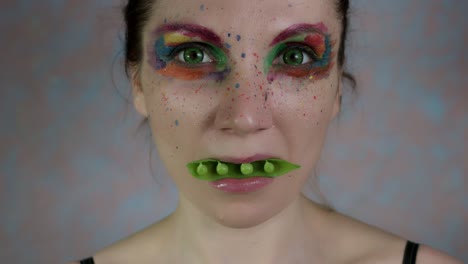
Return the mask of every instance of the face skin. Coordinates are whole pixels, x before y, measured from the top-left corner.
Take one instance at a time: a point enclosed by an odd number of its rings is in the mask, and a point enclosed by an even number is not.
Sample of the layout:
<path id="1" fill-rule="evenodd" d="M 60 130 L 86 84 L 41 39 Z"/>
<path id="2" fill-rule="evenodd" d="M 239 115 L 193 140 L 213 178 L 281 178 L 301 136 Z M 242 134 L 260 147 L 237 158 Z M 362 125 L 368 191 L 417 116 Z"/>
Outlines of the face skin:
<path id="1" fill-rule="evenodd" d="M 320 0 L 303 1 L 299 0 L 286 2 L 277 0 L 261 1 L 242 0 L 232 1 L 207 0 L 202 2 L 187 0 L 162 0 L 155 6 L 152 17 L 144 29 L 144 59 L 137 69 L 133 69 L 132 80 L 135 106 L 138 112 L 148 117 L 154 139 L 161 157 L 179 190 L 181 203 L 189 203 L 208 217 L 225 226 L 243 228 L 254 226 L 266 221 L 279 213 L 300 196 L 305 181 L 310 176 L 322 149 L 328 125 L 339 111 L 339 103 L 341 72 L 336 61 L 339 40 L 340 24 L 332 1 Z M 301 165 L 300 169 L 274 179 L 273 183 L 256 192 L 241 194 L 229 194 L 213 188 L 205 181 L 199 180 L 190 175 L 186 167 L 187 163 L 199 159 L 224 157 L 241 158 L 249 157 L 257 154 L 266 154 Z M 291 59 L 296 62 L 301 58 L 304 64 L 291 66 Z M 193 42 L 203 43 L 199 45 L 186 45 Z M 190 59 L 196 63 L 192 64 L 185 62 Z M 201 59 L 200 51 L 205 53 Z"/>

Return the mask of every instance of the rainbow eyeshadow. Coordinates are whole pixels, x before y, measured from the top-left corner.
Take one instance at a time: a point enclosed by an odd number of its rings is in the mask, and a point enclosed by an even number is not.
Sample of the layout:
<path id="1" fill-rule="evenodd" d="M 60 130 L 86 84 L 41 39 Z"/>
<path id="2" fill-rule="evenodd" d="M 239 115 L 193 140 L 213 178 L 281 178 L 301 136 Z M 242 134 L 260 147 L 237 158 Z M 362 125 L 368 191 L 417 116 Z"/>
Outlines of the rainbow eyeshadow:
<path id="1" fill-rule="evenodd" d="M 333 59 L 335 55 L 332 51 L 335 43 L 330 38 L 330 34 L 327 34 L 327 27 L 322 23 L 316 24 L 297 24 L 290 27 L 283 31 L 274 39 L 270 45 L 272 49 L 267 56 L 264 63 L 264 71 L 267 76 L 269 82 L 273 81 L 280 75 L 285 75 L 300 78 L 307 78 L 313 80 L 318 80 L 327 77 L 334 64 Z M 309 61 L 301 63 L 306 57 Z M 282 64 L 277 62 L 282 60 Z M 296 63 L 286 63 L 286 61 Z M 301 61 L 293 61 L 298 59 Z"/>
<path id="2" fill-rule="evenodd" d="M 154 45 L 149 48 L 149 62 L 156 71 L 160 75 L 183 80 L 195 80 L 207 78 L 219 81 L 224 79 L 230 71 L 228 64 L 227 52 L 223 47 L 221 39 L 214 33 L 208 29 L 197 25 L 187 24 L 166 24 L 156 30 L 154 36 Z M 202 59 L 204 61 L 193 61 L 191 62 L 183 61 L 188 58 Z M 191 51 L 191 54 L 186 55 L 186 51 Z M 184 60 L 179 59 L 181 55 Z"/>

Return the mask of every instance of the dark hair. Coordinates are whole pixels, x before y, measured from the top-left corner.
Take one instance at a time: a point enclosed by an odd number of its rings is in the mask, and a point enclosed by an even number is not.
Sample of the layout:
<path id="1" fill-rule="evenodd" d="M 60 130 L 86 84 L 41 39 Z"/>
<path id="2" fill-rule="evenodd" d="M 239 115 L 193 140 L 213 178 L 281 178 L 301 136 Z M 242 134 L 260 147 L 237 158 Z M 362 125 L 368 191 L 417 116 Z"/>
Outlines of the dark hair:
<path id="1" fill-rule="evenodd" d="M 340 0 L 336 2 L 336 10 L 340 17 L 342 24 L 342 29 L 340 38 L 341 40 L 339 47 L 338 56 L 338 62 L 341 67 L 343 66 L 345 59 L 345 43 L 347 38 L 347 34 L 349 21 L 348 17 L 349 7 L 349 2 L 348 0 L 342 1 L 344 0 Z"/>
<path id="2" fill-rule="evenodd" d="M 152 8 L 156 0 L 129 0 L 123 11 L 125 22 L 125 53 L 124 51 L 125 59 L 125 71 L 128 77 L 129 75 L 129 68 L 138 66 L 142 59 L 143 55 L 143 45 L 142 41 L 143 37 L 143 28 L 147 23 L 151 16 Z"/>
<path id="3" fill-rule="evenodd" d="M 344 68 L 345 58 L 346 56 L 345 51 L 347 36 L 349 29 L 349 0 L 337 0 L 336 3 L 336 8 L 337 12 L 340 17 L 342 28 L 340 38 L 340 43 L 338 53 L 338 65 L 342 68 Z M 344 70 L 343 73 L 343 78 L 349 82 L 353 92 L 356 88 L 356 81 L 353 75 L 348 72 Z M 340 100 L 341 103 L 341 97 Z"/>

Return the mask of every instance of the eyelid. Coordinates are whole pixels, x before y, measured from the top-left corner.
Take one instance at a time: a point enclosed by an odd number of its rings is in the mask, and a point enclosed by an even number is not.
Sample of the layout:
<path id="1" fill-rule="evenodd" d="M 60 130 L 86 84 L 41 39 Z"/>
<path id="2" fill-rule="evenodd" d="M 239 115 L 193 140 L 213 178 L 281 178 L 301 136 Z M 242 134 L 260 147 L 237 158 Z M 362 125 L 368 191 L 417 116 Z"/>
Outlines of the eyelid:
<path id="1" fill-rule="evenodd" d="M 287 44 L 285 47 L 280 53 L 284 53 L 285 50 L 292 48 L 298 48 L 304 51 L 310 53 L 315 59 L 317 56 L 317 55 L 313 48 L 308 45 L 304 43 L 296 42 L 292 42 L 288 43 L 284 43 Z"/>
<path id="2" fill-rule="evenodd" d="M 284 43 L 281 43 L 285 45 L 281 50 L 280 49 L 277 55 L 276 55 L 274 60 L 278 59 L 279 58 L 289 49 L 294 48 L 298 48 L 305 52 L 310 56 L 312 61 L 316 61 L 317 59 L 317 55 L 315 51 L 308 45 L 303 43 L 297 42 L 288 42 Z"/>
<path id="3" fill-rule="evenodd" d="M 179 45 L 175 47 L 173 51 L 169 54 L 169 57 L 173 59 L 177 57 L 175 56 L 180 53 L 182 51 L 187 48 L 193 47 L 197 47 L 201 49 L 209 55 L 211 60 L 214 61 L 216 61 L 216 59 L 212 51 L 213 48 L 209 44 L 201 42 L 187 42 L 185 43 L 179 44 Z"/>

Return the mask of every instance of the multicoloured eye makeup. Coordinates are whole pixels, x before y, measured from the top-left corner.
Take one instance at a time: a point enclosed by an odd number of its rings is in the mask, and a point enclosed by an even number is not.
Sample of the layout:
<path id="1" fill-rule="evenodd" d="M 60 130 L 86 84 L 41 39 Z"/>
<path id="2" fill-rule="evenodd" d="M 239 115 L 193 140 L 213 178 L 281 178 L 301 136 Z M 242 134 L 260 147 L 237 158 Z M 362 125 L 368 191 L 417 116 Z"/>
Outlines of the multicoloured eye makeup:
<path id="1" fill-rule="evenodd" d="M 224 79 L 229 72 L 227 50 L 224 49 L 221 39 L 214 33 L 210 30 L 201 26 L 189 24 L 166 24 L 155 31 L 153 46 L 149 47 L 149 62 L 160 75 L 185 80 L 210 79 L 219 81 Z"/>
<path id="2" fill-rule="evenodd" d="M 286 29 L 282 32 L 271 42 L 270 46 L 272 49 L 268 54 L 265 60 L 264 66 L 264 70 L 269 82 L 273 81 L 280 75 L 285 75 L 300 78 L 307 78 L 312 80 L 316 80 L 324 78 L 328 76 L 334 64 L 333 59 L 335 55 L 332 51 L 335 43 L 331 39 L 330 35 L 326 27 L 322 22 L 317 24 L 296 24 Z"/>

